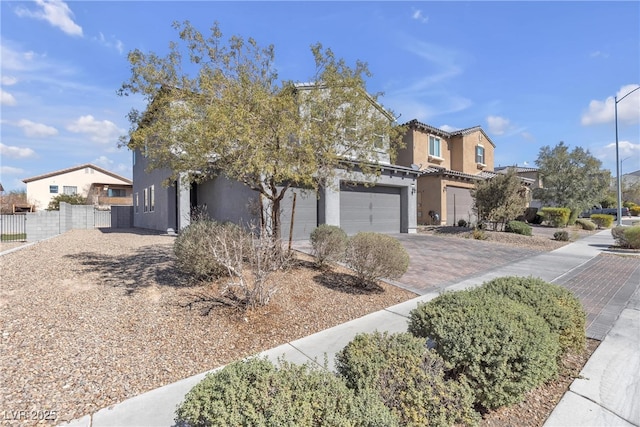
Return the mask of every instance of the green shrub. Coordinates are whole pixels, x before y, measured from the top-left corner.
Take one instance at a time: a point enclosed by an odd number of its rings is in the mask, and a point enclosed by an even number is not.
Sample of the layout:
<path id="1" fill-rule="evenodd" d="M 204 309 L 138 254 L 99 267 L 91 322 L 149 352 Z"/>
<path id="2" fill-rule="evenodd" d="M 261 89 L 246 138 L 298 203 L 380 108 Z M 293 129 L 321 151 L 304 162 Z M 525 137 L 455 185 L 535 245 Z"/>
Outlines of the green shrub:
<path id="1" fill-rule="evenodd" d="M 347 265 L 355 272 L 359 282 L 363 285 L 381 278 L 395 279 L 401 277 L 407 270 L 409 263 L 409 256 L 407 252 L 398 240 L 394 237 L 382 234 L 370 232 L 360 232 L 349 239 L 346 252 L 345 260 Z"/>
<path id="2" fill-rule="evenodd" d="M 558 241 L 569 241 L 569 233 L 565 230 L 562 230 L 554 232 L 554 239 Z"/>
<path id="3" fill-rule="evenodd" d="M 636 225 L 630 227 L 626 226 L 618 226 L 611 229 L 612 235 L 617 245 L 623 248 L 636 249 L 640 249 L 640 226 Z"/>
<path id="4" fill-rule="evenodd" d="M 458 227 L 461 227 L 466 228 L 468 225 L 467 221 L 463 219 L 459 219 L 457 223 Z"/>
<path id="5" fill-rule="evenodd" d="M 640 216 L 640 205 L 634 205 L 629 208 L 630 214 L 630 215 L 635 216 Z"/>
<path id="6" fill-rule="evenodd" d="M 597 227 L 595 223 L 589 219 L 582 218 L 578 218 L 577 220 L 576 218 L 576 225 L 579 225 L 582 229 L 586 230 L 591 231 L 595 230 Z"/>
<path id="7" fill-rule="evenodd" d="M 508 232 L 528 236 L 532 236 L 532 227 L 525 223 L 520 221 L 509 221 L 505 227 L 505 231 Z"/>
<path id="8" fill-rule="evenodd" d="M 392 334 L 376 332 L 371 334 L 359 334 L 340 352 L 336 355 L 336 367 L 339 374 L 346 379 L 347 385 L 359 393 L 368 390 L 375 392 L 398 419 L 403 426 L 447 426 L 455 424 L 477 424 L 479 417 L 473 409 L 473 395 L 467 384 L 446 378 L 445 363 L 435 351 L 426 348 L 424 340 L 407 333 Z"/>
<path id="9" fill-rule="evenodd" d="M 540 212 L 540 214 L 543 218 L 543 220 L 547 222 L 552 226 L 557 228 L 566 226 L 568 222 L 570 216 L 571 210 L 567 208 L 547 207 L 543 207 Z"/>
<path id="10" fill-rule="evenodd" d="M 428 303 L 420 305 L 410 313 L 409 332 L 420 337 L 429 337 L 435 341 L 435 348 L 445 361 L 453 364 L 453 374 L 466 377 L 475 395 L 476 404 L 488 410 L 522 401 L 525 393 L 555 376 L 558 370 L 557 360 L 560 353 L 558 335 L 551 332 L 546 322 L 529 307 L 506 297 L 476 289 L 443 294 Z"/>
<path id="11" fill-rule="evenodd" d="M 472 237 L 476 240 L 486 240 L 488 237 L 485 232 L 482 228 L 474 228 L 473 232 L 472 233 Z"/>
<path id="12" fill-rule="evenodd" d="M 633 226 L 631 227 L 627 227 L 624 234 L 625 238 L 628 242 L 629 248 L 634 249 L 640 249 L 640 226 Z"/>
<path id="13" fill-rule="evenodd" d="M 603 228 L 610 228 L 614 220 L 614 216 L 613 215 L 605 214 L 591 214 L 590 218 L 596 225 L 598 229 Z"/>
<path id="14" fill-rule="evenodd" d="M 345 385 L 343 381 L 332 373 L 306 365 L 295 365 L 282 362 L 280 369 L 266 359 L 251 359 L 230 364 L 218 372 L 209 374 L 186 395 L 184 401 L 176 411 L 176 424 L 195 426 L 250 426 L 282 426 L 286 425 L 317 426 L 323 425 L 340 426 L 360 425 L 365 426 L 376 426 L 399 425 L 392 415 L 376 395 L 364 393 L 357 395 Z"/>
<path id="15" fill-rule="evenodd" d="M 339 227 L 331 225 L 323 224 L 313 230 L 310 236 L 314 256 L 318 265 L 323 267 L 328 262 L 337 262 L 342 260 L 344 256 L 348 239 L 347 234 Z"/>
<path id="16" fill-rule="evenodd" d="M 62 202 L 67 203 L 71 205 L 83 205 L 87 204 L 87 199 L 79 194 L 59 194 L 51 199 L 46 209 L 48 211 L 56 211 L 60 210 L 60 203 Z"/>
<path id="17" fill-rule="evenodd" d="M 212 254 L 212 250 L 219 246 L 218 236 L 222 230 L 226 228 L 230 230 L 233 227 L 237 228 L 238 239 L 242 238 L 242 232 L 237 226 L 230 224 L 221 224 L 214 221 L 202 219 L 193 222 L 182 230 L 180 232 L 174 243 L 174 252 L 176 256 L 176 264 L 179 269 L 200 279 L 204 279 L 218 277 L 229 274 L 224 264 Z"/>
<path id="18" fill-rule="evenodd" d="M 569 291 L 561 286 L 549 283 L 537 278 L 529 277 L 500 277 L 483 284 L 480 289 L 487 292 L 506 297 L 530 307 L 547 322 L 552 333 L 558 333 L 561 351 L 565 353 L 570 350 L 577 352 L 582 351 L 586 346 L 585 329 L 586 314 L 580 301 Z"/>

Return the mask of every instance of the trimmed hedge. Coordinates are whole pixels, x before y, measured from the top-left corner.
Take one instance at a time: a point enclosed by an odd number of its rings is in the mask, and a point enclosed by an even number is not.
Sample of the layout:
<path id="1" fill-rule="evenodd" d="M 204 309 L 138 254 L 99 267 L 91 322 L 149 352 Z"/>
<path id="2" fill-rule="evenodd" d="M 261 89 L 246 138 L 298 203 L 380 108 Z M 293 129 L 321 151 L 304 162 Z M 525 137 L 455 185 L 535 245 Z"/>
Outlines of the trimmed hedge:
<path id="1" fill-rule="evenodd" d="M 585 326 L 586 314 L 580 301 L 568 290 L 560 286 L 532 277 L 519 277 L 512 276 L 497 278 L 485 283 L 479 288 L 485 292 L 507 297 L 531 308 L 548 323 L 551 331 L 558 334 L 560 347 L 563 352 L 572 350 L 576 352 L 584 350 L 586 343 Z"/>
<path id="2" fill-rule="evenodd" d="M 314 256 L 318 265 L 323 266 L 330 262 L 340 262 L 344 257 L 348 240 L 348 236 L 340 227 L 326 224 L 322 224 L 313 230 L 310 236 Z"/>
<path id="3" fill-rule="evenodd" d="M 473 394 L 465 382 L 446 379 L 445 361 L 434 351 L 426 348 L 424 340 L 407 333 L 392 334 L 376 332 L 371 334 L 359 334 L 340 352 L 336 355 L 336 366 L 338 373 L 344 377 L 348 386 L 360 393 L 369 390 L 379 395 L 384 403 L 398 419 L 403 426 L 449 426 L 454 424 L 473 425 L 478 423 L 479 415 L 473 409 Z"/>
<path id="4" fill-rule="evenodd" d="M 504 296 L 476 289 L 443 294 L 428 303 L 420 305 L 410 313 L 409 332 L 419 337 L 429 337 L 435 341 L 435 348 L 445 361 L 453 365 L 453 374 L 459 377 L 466 377 L 475 395 L 476 404 L 488 410 L 520 402 L 527 392 L 555 376 L 558 370 L 559 341 L 557 333 L 552 333 L 546 321 L 535 313 L 533 309 Z"/>
<path id="5" fill-rule="evenodd" d="M 520 221 L 509 221 L 505 227 L 505 231 L 508 232 L 528 236 L 532 236 L 532 227 L 525 223 Z"/>
<path id="6" fill-rule="evenodd" d="M 597 226 L 597 228 L 610 228 L 613 223 L 615 217 L 613 215 L 605 214 L 591 214 L 590 218 Z"/>
<path id="7" fill-rule="evenodd" d="M 592 231 L 596 230 L 597 227 L 595 223 L 589 219 L 582 218 L 578 218 L 577 220 L 576 218 L 576 224 L 580 226 L 581 228 L 585 230 Z"/>
<path id="8" fill-rule="evenodd" d="M 365 285 L 378 279 L 383 278 L 395 279 L 400 277 L 407 271 L 409 263 L 409 256 L 407 252 L 398 240 L 392 236 L 371 232 L 360 232 L 350 238 L 347 247 L 345 258 L 346 263 L 355 273 L 361 285 Z"/>
<path id="9" fill-rule="evenodd" d="M 630 215 L 635 216 L 640 216 L 640 205 L 634 205 L 629 208 L 630 214 Z"/>
<path id="10" fill-rule="evenodd" d="M 209 374 L 188 393 L 176 412 L 176 424 L 194 426 L 283 426 L 287 425 L 316 426 L 398 426 L 397 421 L 376 395 L 364 393 L 356 395 L 340 378 L 329 372 L 306 365 L 296 365 L 282 362 L 280 369 L 266 359 L 253 359 L 232 363 L 219 371 Z"/>
<path id="11" fill-rule="evenodd" d="M 612 235 L 617 245 L 623 248 L 634 249 L 640 249 L 640 226 L 636 225 L 630 227 L 628 226 L 618 226 L 611 229 Z"/>
<path id="12" fill-rule="evenodd" d="M 549 222 L 553 227 L 565 227 L 568 223 L 571 212 L 570 208 L 544 207 L 539 212 L 545 221 Z"/>

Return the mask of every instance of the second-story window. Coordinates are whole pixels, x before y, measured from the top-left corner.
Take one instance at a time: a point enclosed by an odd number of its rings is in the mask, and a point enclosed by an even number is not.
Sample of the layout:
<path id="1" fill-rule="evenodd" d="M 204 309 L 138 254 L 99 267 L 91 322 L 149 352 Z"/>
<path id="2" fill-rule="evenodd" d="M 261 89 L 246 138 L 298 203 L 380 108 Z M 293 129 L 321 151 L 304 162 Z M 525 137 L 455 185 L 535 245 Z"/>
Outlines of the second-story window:
<path id="1" fill-rule="evenodd" d="M 485 164 L 485 151 L 483 146 L 478 145 L 476 148 L 476 163 L 481 164 Z"/>
<path id="2" fill-rule="evenodd" d="M 432 156 L 437 157 L 441 157 L 441 139 L 433 136 L 429 136 L 429 155 Z"/>

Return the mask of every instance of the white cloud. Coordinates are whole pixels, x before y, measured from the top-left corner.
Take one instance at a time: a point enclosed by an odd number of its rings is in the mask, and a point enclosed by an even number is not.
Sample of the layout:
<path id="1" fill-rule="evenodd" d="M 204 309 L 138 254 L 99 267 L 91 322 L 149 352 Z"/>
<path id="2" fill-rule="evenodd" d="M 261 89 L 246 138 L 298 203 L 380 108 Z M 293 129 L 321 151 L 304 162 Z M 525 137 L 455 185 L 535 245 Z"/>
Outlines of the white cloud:
<path id="1" fill-rule="evenodd" d="M 423 15 L 422 11 L 418 9 L 414 9 L 412 15 L 412 19 L 416 20 L 422 23 L 427 23 L 429 19 L 428 17 Z"/>
<path id="2" fill-rule="evenodd" d="M 447 125 L 443 125 L 439 127 L 439 128 L 447 132 L 452 132 L 460 129 L 458 128 L 453 126 Z"/>
<path id="3" fill-rule="evenodd" d="M 1 166 L 0 169 L 0 174 L 3 175 L 17 175 L 25 173 L 23 169 L 7 166 Z"/>
<path id="4" fill-rule="evenodd" d="M 535 142 L 535 137 L 529 132 L 522 132 L 521 135 L 524 139 L 529 140 L 527 141 Z"/>
<path id="5" fill-rule="evenodd" d="M 18 79 L 16 77 L 7 75 L 3 75 L 1 78 L 1 84 L 7 86 L 11 86 L 17 83 Z"/>
<path id="6" fill-rule="evenodd" d="M 79 118 L 67 127 L 68 130 L 75 133 L 81 133 L 89 135 L 92 141 L 100 143 L 116 143 L 119 137 L 124 133 L 123 129 L 118 128 L 116 124 L 110 121 L 106 120 L 101 121 L 97 120 L 91 115 L 86 115 Z"/>
<path id="7" fill-rule="evenodd" d="M 106 169 L 110 169 L 114 162 L 114 161 L 105 156 L 101 156 L 96 159 L 94 159 L 91 163 L 104 168 Z"/>
<path id="8" fill-rule="evenodd" d="M 640 166 L 640 143 L 635 143 L 625 140 L 618 143 L 619 149 L 619 158 L 623 163 L 623 173 L 637 170 Z M 604 146 L 597 146 L 591 150 L 597 158 L 601 160 L 604 164 L 609 164 L 613 175 L 615 175 L 616 161 L 616 146 L 615 141 Z"/>
<path id="9" fill-rule="evenodd" d="M 58 134 L 58 130 L 56 128 L 40 123 L 36 123 L 26 119 L 21 119 L 17 125 L 22 128 L 23 131 L 26 136 L 35 138 L 52 136 Z"/>
<path id="10" fill-rule="evenodd" d="M 34 65 L 34 59 L 38 56 L 32 51 L 22 51 L 15 50 L 6 44 L 5 40 L 2 40 L 0 47 L 0 52 L 2 59 L 2 66 L 3 74 L 5 74 L 4 70 L 19 71 L 25 71 L 33 69 Z M 3 84 L 5 80 L 3 75 Z"/>
<path id="11" fill-rule="evenodd" d="M 487 119 L 488 129 L 490 133 L 497 135 L 502 135 L 509 129 L 510 125 L 510 121 L 504 117 L 498 116 L 488 116 Z"/>
<path id="12" fill-rule="evenodd" d="M 2 89 L 0 89 L 0 104 L 3 105 L 12 106 L 17 104 L 17 102 L 14 96 L 8 92 L 7 92 Z"/>
<path id="13" fill-rule="evenodd" d="M 69 35 L 82 37 L 83 33 L 82 27 L 75 23 L 73 19 L 73 13 L 65 2 L 58 0 L 36 0 L 36 4 L 41 8 L 35 11 L 21 7 L 15 9 L 15 11 L 18 16 L 38 19 L 47 21 L 53 26 L 58 28 Z"/>
<path id="14" fill-rule="evenodd" d="M 634 124 L 640 122 L 640 89 L 630 94 L 629 93 L 633 90 L 638 87 L 638 84 L 623 85 L 616 95 L 618 99 L 618 123 Z M 582 125 L 588 126 L 595 124 L 610 123 L 614 121 L 615 113 L 615 98 L 611 96 L 602 101 L 598 100 L 592 100 L 589 104 L 588 111 L 583 114 L 581 120 Z"/>
<path id="15" fill-rule="evenodd" d="M 124 51 L 124 45 L 121 40 L 119 40 L 112 36 L 108 40 L 101 31 L 98 37 L 94 37 L 94 39 L 104 46 L 108 48 L 112 48 L 118 51 L 119 54 L 122 54 Z"/>
<path id="16" fill-rule="evenodd" d="M 0 143 L 0 154 L 7 157 L 12 158 L 27 158 L 35 156 L 35 151 L 29 148 L 22 148 L 14 146 L 8 146 Z"/>
<path id="17" fill-rule="evenodd" d="M 589 56 L 592 58 L 606 58 L 610 55 L 608 53 L 600 51 L 592 51 Z"/>

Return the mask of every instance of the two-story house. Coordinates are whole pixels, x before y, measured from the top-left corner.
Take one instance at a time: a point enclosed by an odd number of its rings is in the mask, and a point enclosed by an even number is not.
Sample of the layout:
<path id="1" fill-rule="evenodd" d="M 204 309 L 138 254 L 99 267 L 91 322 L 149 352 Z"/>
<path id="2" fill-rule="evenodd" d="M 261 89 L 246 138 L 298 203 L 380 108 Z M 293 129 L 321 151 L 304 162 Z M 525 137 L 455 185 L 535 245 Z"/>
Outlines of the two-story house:
<path id="1" fill-rule="evenodd" d="M 480 126 L 450 132 L 422 123 L 417 120 L 412 120 L 404 125 L 408 128 L 404 138 L 405 147 L 399 150 L 397 163 L 422 171 L 417 184 L 417 224 L 454 225 L 461 219 L 472 223 L 477 220 L 474 210 L 474 204 L 471 191 L 477 181 L 495 176 L 494 167 L 494 153 L 495 145 Z"/>
<path id="2" fill-rule="evenodd" d="M 36 210 L 43 210 L 47 208 L 52 198 L 60 194 L 79 195 L 87 199 L 87 203 L 99 207 L 107 208 L 112 205 L 132 205 L 132 181 L 126 178 L 92 164 L 83 164 L 76 166 L 51 172 L 28 178 L 22 179 L 26 185 L 27 199 L 34 204 Z"/>
<path id="3" fill-rule="evenodd" d="M 415 233 L 417 229 L 416 212 L 416 182 L 419 172 L 409 167 L 392 164 L 389 154 L 381 144 L 378 151 L 371 153 L 371 161 L 377 165 L 380 174 L 373 176 L 358 172 L 358 163 L 353 170 L 345 171 L 338 169 L 332 179 L 317 191 L 294 187 L 289 188 L 280 204 L 281 211 L 282 237 L 286 239 L 291 233 L 293 239 L 308 239 L 312 230 L 320 224 L 338 225 L 349 234 L 365 231 L 392 233 Z M 189 182 L 186 176 L 173 182 L 168 186 L 162 184 L 172 175 L 170 170 L 148 170 L 150 160 L 139 150 L 135 150 L 133 163 L 134 201 L 134 227 L 173 232 L 188 226 L 194 207 L 204 211 L 209 218 L 221 222 L 231 222 L 239 224 L 259 223 L 262 205 L 259 194 L 243 183 L 226 177 L 223 170 L 204 182 L 195 183 Z M 372 114 L 383 114 L 391 122 L 394 118 L 385 111 L 372 99 Z M 345 138 L 358 132 L 344 130 Z M 309 85 L 299 85 L 295 90 L 304 91 Z M 351 162 L 347 154 L 343 161 Z M 293 227 L 290 234 L 293 215 Z"/>

